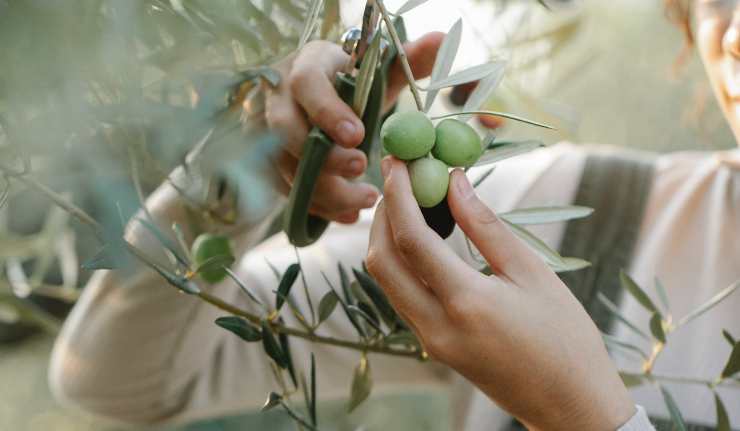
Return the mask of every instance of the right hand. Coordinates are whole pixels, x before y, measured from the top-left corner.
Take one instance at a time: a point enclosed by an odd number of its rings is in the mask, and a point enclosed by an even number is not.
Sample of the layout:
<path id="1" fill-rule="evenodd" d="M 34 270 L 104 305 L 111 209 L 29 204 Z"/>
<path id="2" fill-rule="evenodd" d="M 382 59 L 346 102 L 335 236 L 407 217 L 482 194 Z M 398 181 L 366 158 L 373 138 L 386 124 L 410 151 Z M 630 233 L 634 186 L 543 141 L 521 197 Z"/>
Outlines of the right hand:
<path id="1" fill-rule="evenodd" d="M 365 132 L 362 121 L 357 117 L 350 107 L 341 100 L 334 87 L 335 76 L 347 63 L 349 56 L 336 44 L 324 41 L 315 41 L 307 44 L 300 50 L 274 66 L 283 78 L 278 86 L 268 91 L 266 101 L 266 120 L 269 127 L 279 133 L 285 140 L 284 146 L 277 156 L 276 164 L 280 174 L 282 191 L 287 194 L 293 183 L 303 145 L 311 128 L 316 125 L 338 144 L 332 148 L 318 180 L 309 212 L 328 220 L 343 223 L 353 223 L 359 218 L 359 210 L 372 207 L 381 193 L 372 185 L 350 181 L 364 173 L 367 167 L 367 158 L 363 152 L 355 148 L 362 143 Z M 406 44 L 405 49 L 414 75 L 418 80 L 431 74 L 436 55 L 443 38 L 442 33 L 430 33 L 416 41 Z M 391 106 L 406 83 L 401 66 L 397 61 L 390 70 L 386 106 Z"/>

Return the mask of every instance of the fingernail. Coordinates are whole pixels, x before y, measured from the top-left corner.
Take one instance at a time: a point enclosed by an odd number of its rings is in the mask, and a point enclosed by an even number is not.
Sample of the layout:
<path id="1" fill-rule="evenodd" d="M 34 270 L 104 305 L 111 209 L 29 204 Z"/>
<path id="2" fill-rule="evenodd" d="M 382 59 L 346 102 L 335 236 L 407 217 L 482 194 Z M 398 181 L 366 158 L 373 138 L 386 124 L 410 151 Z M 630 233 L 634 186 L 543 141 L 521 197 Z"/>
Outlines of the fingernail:
<path id="1" fill-rule="evenodd" d="M 336 132 L 341 142 L 345 144 L 354 144 L 358 130 L 357 126 L 353 123 L 347 120 L 340 122 L 336 129 Z"/>
<path id="2" fill-rule="evenodd" d="M 381 172 L 383 177 L 386 178 L 390 172 L 392 162 L 390 158 L 386 156 L 381 162 Z"/>
<path id="3" fill-rule="evenodd" d="M 456 181 L 456 186 L 460 194 L 463 199 L 469 199 L 475 194 L 474 190 L 467 177 L 462 171 L 458 170 L 460 172 L 454 175 L 458 177 Z"/>
<path id="4" fill-rule="evenodd" d="M 349 163 L 347 167 L 347 173 L 351 175 L 358 175 L 362 173 L 363 167 L 363 162 L 358 159 L 354 159 L 349 162 Z"/>

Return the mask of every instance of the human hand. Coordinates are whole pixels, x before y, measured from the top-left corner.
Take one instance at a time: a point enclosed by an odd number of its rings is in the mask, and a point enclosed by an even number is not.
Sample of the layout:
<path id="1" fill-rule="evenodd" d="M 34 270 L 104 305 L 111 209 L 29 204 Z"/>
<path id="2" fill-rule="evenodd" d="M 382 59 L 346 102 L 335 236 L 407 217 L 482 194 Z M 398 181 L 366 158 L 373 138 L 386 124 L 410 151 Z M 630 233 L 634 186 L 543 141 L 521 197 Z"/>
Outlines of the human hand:
<path id="1" fill-rule="evenodd" d="M 597 328 L 579 302 L 546 264 L 479 200 L 462 170 L 452 171 L 447 200 L 455 220 L 489 263 L 494 275 L 486 276 L 467 265 L 439 236 L 426 225 L 412 194 L 406 165 L 397 159 L 385 158 L 382 166 L 385 179 L 384 199 L 377 210 L 371 233 L 367 263 L 369 271 L 377 280 L 398 312 L 412 328 L 431 357 L 455 369 L 531 429 L 616 430 L 635 414 L 634 404 L 607 353 Z"/>
<path id="2" fill-rule="evenodd" d="M 309 213 L 342 223 L 353 223 L 358 219 L 360 209 L 373 207 L 380 193 L 372 185 L 350 181 L 364 173 L 367 167 L 367 158 L 363 152 L 355 148 L 362 143 L 365 132 L 362 122 L 348 105 L 341 100 L 334 87 L 335 74 L 346 65 L 349 57 L 338 45 L 324 41 L 315 41 L 308 44 L 302 49 L 275 66 L 284 78 L 277 87 L 269 90 L 266 99 L 266 119 L 268 126 L 283 136 L 285 145 L 278 155 L 276 162 L 282 182 L 281 187 L 286 194 L 292 185 L 303 145 L 311 128 L 316 125 L 339 145 L 334 146 L 328 156 L 317 183 Z M 436 55 L 444 35 L 440 33 L 430 33 L 415 41 L 404 46 L 415 78 L 422 78 L 431 74 Z M 407 83 L 400 64 L 396 61 L 389 73 L 389 82 L 386 94 L 386 106 L 390 106 Z"/>

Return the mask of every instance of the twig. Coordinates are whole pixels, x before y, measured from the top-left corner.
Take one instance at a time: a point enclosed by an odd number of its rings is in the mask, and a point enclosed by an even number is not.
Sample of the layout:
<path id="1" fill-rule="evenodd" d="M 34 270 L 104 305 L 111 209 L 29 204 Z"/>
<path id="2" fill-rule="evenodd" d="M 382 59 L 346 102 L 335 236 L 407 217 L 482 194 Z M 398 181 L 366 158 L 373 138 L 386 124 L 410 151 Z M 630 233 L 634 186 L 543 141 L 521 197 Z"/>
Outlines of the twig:
<path id="1" fill-rule="evenodd" d="M 376 3 L 381 13 L 389 33 L 398 52 L 398 57 L 412 93 L 418 110 L 424 112 L 424 106 L 410 66 L 405 51 L 388 12 L 382 0 L 376 0 Z"/>

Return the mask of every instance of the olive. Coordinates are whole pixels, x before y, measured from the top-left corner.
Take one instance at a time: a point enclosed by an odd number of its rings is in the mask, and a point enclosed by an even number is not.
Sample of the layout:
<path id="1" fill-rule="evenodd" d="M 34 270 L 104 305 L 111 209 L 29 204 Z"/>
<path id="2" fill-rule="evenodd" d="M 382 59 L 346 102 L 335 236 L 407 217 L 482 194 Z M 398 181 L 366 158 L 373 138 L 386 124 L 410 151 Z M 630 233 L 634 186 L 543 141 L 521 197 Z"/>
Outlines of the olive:
<path id="1" fill-rule="evenodd" d="M 233 259 L 233 254 L 230 242 L 226 236 L 205 233 L 198 236 L 192 244 L 191 251 L 196 267 L 200 266 L 209 260 L 217 256 L 223 256 Z M 200 277 L 205 281 L 212 284 L 217 283 L 224 279 L 228 273 L 224 267 L 218 267 L 211 269 L 205 269 L 199 273 Z"/>
<path id="2" fill-rule="evenodd" d="M 426 156 L 435 144 L 435 133 L 434 126 L 427 116 L 423 113 L 418 111 L 409 111 L 392 114 L 384 123 L 381 129 L 380 136 L 385 150 L 394 156 L 402 160 L 411 160 Z"/>
<path id="3" fill-rule="evenodd" d="M 439 123 L 436 128 L 436 142 L 432 152 L 435 157 L 450 166 L 455 167 L 468 167 L 474 165 L 482 155 L 481 140 L 478 134 L 472 127 L 465 123 L 455 119 L 448 119 Z"/>
<path id="4" fill-rule="evenodd" d="M 442 162 L 433 158 L 421 158 L 411 162 L 408 166 L 410 179 L 413 193 L 419 205 L 426 208 L 434 207 L 446 198 L 449 182 L 449 178 L 448 167 Z"/>
<path id="5" fill-rule="evenodd" d="M 448 238 L 452 233 L 456 225 L 456 222 L 449 207 L 447 199 L 443 199 L 440 203 L 433 207 L 429 208 L 420 207 L 422 214 L 428 226 L 444 239 Z"/>

